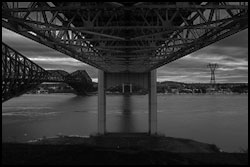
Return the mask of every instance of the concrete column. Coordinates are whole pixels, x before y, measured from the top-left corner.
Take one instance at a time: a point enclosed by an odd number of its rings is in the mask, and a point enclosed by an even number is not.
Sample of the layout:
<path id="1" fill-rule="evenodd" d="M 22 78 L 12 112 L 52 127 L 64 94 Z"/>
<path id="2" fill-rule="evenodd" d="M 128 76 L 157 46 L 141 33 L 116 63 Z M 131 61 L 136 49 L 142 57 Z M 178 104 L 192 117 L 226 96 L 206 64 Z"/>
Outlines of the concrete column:
<path id="1" fill-rule="evenodd" d="M 98 134 L 104 134 L 106 130 L 106 103 L 105 86 L 105 75 L 104 71 L 100 70 L 98 70 Z"/>
<path id="2" fill-rule="evenodd" d="M 124 86 L 124 82 L 122 85 L 122 93 L 126 92 L 125 91 Z"/>
<path id="3" fill-rule="evenodd" d="M 149 72 L 149 134 L 154 135 L 152 134 L 157 134 L 157 89 L 156 74 L 156 70 L 151 70 L 153 71 Z"/>
<path id="4" fill-rule="evenodd" d="M 130 93 L 132 93 L 132 84 L 130 84 Z"/>

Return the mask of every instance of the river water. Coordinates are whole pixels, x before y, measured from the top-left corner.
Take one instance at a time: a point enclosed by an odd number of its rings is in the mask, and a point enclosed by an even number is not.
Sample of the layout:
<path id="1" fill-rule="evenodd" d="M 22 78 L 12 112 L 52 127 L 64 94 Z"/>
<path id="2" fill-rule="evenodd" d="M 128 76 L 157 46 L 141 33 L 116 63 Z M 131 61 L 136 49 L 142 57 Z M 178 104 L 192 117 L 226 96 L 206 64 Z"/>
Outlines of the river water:
<path id="1" fill-rule="evenodd" d="M 192 139 L 197 141 L 215 144 L 223 150 L 230 152 L 238 152 L 241 148 L 245 149 L 248 148 L 248 95 L 162 95 L 158 94 L 158 133 L 167 136 Z M 85 136 L 97 134 L 97 95 L 84 97 L 80 97 L 73 94 L 26 94 L 10 100 L 2 104 L 2 141 L 7 141 L 22 142 L 38 138 L 47 137 L 52 137 L 58 135 L 76 135 Z M 134 95 L 130 96 L 116 95 L 107 95 L 107 113 L 106 117 L 107 121 L 107 132 L 148 132 L 148 95 Z"/>

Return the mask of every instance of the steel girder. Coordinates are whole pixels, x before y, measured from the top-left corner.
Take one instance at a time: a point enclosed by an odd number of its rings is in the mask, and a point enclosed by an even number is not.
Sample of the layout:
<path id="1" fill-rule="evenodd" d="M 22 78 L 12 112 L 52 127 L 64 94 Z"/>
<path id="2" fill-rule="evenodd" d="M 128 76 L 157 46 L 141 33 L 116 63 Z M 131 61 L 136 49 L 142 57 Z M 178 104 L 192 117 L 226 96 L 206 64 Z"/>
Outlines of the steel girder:
<path id="1" fill-rule="evenodd" d="M 68 79 L 66 78 L 69 77 L 69 73 L 65 71 L 61 70 L 46 70 L 49 74 L 47 79 L 46 82 L 64 82 Z"/>
<path id="2" fill-rule="evenodd" d="M 86 95 L 88 91 L 89 92 L 92 91 L 93 83 L 92 85 L 92 80 L 85 70 L 78 70 L 74 72 L 69 74 L 68 72 L 61 70 L 48 70 L 46 71 L 50 74 L 49 75 L 46 81 L 47 82 L 62 82 L 66 83 L 74 89 L 78 95 Z"/>
<path id="3" fill-rule="evenodd" d="M 24 56 L 7 45 L 2 42 L 2 103 L 14 97 L 21 95 L 26 92 L 33 89 L 43 82 L 65 82 L 77 91 L 75 92 L 79 95 L 85 95 L 89 91 L 91 91 L 92 87 L 92 81 L 85 70 L 79 70 L 70 74 L 62 70 L 49 70 L 47 71 Z"/>
<path id="4" fill-rule="evenodd" d="M 159 67 L 177 59 L 242 30 L 248 28 L 248 2 L 129 2 L 42 2 L 2 2 L 2 26 L 66 54 L 81 61 L 108 72 L 146 72 Z"/>
<path id="5" fill-rule="evenodd" d="M 70 74 L 70 78 L 67 81 L 68 84 L 75 90 L 78 95 L 86 95 L 88 91 L 89 92 L 92 91 L 93 87 L 92 79 L 89 76 L 85 70 L 78 70 Z"/>
<path id="6" fill-rule="evenodd" d="M 2 44 L 2 103 L 13 97 L 18 96 L 34 88 L 44 81 L 47 78 L 48 74 L 45 70 L 19 53 L 7 45 L 3 43 Z"/>

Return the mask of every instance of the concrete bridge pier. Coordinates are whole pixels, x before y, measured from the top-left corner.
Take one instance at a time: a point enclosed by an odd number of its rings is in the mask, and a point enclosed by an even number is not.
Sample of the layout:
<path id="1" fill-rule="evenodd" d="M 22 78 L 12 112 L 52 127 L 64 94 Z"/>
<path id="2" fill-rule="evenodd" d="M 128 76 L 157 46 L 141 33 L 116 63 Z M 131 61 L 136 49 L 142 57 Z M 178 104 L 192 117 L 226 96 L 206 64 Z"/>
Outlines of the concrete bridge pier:
<path id="1" fill-rule="evenodd" d="M 150 98 L 148 99 L 149 105 L 149 134 L 153 135 L 156 134 L 157 134 L 157 87 L 156 74 L 156 70 L 152 70 L 149 74 L 149 92 L 148 97 Z"/>
<path id="2" fill-rule="evenodd" d="M 114 74 L 106 73 L 102 70 L 98 70 L 98 135 L 102 135 L 106 133 L 106 98 L 105 89 L 113 84 L 122 84 L 123 90 L 124 93 L 124 86 L 126 82 L 130 82 L 129 87 L 130 85 L 130 91 L 132 94 L 132 86 L 131 81 L 133 81 L 133 83 L 141 83 L 141 85 L 149 90 L 148 98 L 149 112 L 149 134 L 152 135 L 157 134 L 157 89 L 156 74 L 156 70 L 152 70 L 152 71 L 147 73 L 133 74 L 134 73 L 128 74 Z"/>
<path id="3" fill-rule="evenodd" d="M 100 70 L 98 70 L 98 134 L 103 135 L 101 134 L 105 134 L 106 130 L 106 102 L 105 85 L 105 75 L 104 71 Z"/>

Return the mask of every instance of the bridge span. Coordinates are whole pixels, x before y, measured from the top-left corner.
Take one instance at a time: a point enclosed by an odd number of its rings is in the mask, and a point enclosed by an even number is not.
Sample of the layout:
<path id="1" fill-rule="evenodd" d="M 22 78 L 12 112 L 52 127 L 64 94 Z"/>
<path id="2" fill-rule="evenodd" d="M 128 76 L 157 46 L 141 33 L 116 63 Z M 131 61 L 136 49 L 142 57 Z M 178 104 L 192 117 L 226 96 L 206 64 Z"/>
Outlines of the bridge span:
<path id="1" fill-rule="evenodd" d="M 158 67 L 162 66 L 236 33 L 248 28 L 248 2 L 65 2 L 54 1 L 50 2 L 2 2 L 2 26 L 8 29 L 56 50 L 99 69 L 98 74 L 98 133 L 103 135 L 106 131 L 106 120 L 105 116 L 106 110 L 105 90 L 114 83 L 136 83 L 148 89 L 149 95 L 149 133 L 153 134 L 157 133 L 157 107 L 156 84 L 156 71 Z"/>
<path id="2" fill-rule="evenodd" d="M 48 78 L 43 82 L 62 82 L 66 83 L 70 86 L 75 90 L 77 95 L 87 95 L 88 93 L 89 92 L 93 90 L 93 85 L 92 80 L 85 70 L 78 70 L 74 72 L 70 73 L 67 72 L 62 70 L 47 70 L 47 71 L 49 74 Z"/>
<path id="3" fill-rule="evenodd" d="M 78 70 L 74 72 L 69 74 L 68 72 L 61 70 L 46 70 L 41 67 L 7 45 L 2 42 L 2 103 L 8 100 L 13 97 L 19 96 L 28 91 L 33 89 L 43 82 L 62 82 L 66 83 L 74 89 L 78 95 L 85 95 L 92 90 L 92 80 L 89 76 L 85 70 Z"/>

